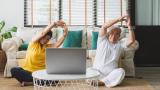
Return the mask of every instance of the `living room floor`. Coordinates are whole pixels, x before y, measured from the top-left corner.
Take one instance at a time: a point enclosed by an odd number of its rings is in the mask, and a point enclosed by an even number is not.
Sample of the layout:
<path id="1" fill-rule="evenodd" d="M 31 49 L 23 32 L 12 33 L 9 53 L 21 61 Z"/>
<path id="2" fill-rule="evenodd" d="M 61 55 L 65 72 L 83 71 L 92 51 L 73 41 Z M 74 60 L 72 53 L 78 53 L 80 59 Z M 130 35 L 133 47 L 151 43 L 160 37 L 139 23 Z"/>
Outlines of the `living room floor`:
<path id="1" fill-rule="evenodd" d="M 136 68 L 136 75 L 141 76 L 147 81 L 148 81 L 150 85 L 154 87 L 155 90 L 160 90 L 160 67 L 138 67 L 140 68 Z"/>
<path id="2" fill-rule="evenodd" d="M 121 85 L 114 88 L 99 87 L 99 90 L 160 90 L 160 67 L 140 67 L 136 68 L 136 77 L 142 77 L 142 79 L 134 78 L 126 78 L 122 84 Z M 15 79 L 11 78 L 3 78 L 3 76 L 1 72 L 0 75 L 0 90 L 23 90 L 21 89 L 26 90 L 33 90 L 33 86 L 29 86 L 21 87 L 20 86 Z"/>

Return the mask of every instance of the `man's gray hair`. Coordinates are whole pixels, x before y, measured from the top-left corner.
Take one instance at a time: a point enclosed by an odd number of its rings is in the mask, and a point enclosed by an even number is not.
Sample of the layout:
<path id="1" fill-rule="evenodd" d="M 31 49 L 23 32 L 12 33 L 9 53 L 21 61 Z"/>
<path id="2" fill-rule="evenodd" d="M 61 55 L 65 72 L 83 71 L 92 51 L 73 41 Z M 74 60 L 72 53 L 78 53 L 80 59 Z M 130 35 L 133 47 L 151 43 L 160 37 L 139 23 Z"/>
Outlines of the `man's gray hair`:
<path id="1" fill-rule="evenodd" d="M 117 29 L 115 30 L 120 30 L 121 33 L 121 28 L 118 26 L 112 26 L 108 28 L 107 32 L 110 33 L 112 30 Z"/>

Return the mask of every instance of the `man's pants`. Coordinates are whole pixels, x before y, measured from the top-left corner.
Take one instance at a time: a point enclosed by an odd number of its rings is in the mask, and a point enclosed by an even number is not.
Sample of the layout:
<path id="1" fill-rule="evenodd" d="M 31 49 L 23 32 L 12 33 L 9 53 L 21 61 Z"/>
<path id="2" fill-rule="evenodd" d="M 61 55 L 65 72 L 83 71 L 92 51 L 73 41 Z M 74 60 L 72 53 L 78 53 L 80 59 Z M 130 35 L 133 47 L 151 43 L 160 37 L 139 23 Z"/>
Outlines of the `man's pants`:
<path id="1" fill-rule="evenodd" d="M 115 69 L 107 75 L 105 77 L 104 75 L 102 79 L 101 77 L 101 81 L 104 82 L 107 87 L 113 87 L 119 85 L 123 80 L 125 76 L 125 72 L 124 69 L 120 68 L 116 68 L 118 69 Z"/>

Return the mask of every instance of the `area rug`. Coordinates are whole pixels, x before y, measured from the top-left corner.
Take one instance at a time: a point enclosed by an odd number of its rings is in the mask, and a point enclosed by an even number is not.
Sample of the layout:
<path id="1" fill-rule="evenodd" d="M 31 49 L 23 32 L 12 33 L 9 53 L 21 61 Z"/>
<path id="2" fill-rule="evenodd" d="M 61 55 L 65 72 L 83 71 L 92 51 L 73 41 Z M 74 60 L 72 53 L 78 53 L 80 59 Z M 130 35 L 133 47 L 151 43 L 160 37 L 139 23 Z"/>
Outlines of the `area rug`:
<path id="1" fill-rule="evenodd" d="M 104 87 L 99 87 L 99 90 L 154 90 L 154 89 L 146 80 L 142 79 L 128 78 L 124 80 L 119 86 L 112 88 L 107 88 L 107 89 Z"/>
<path id="2" fill-rule="evenodd" d="M 103 86 L 99 87 L 99 89 L 97 90 L 154 90 L 152 86 L 146 81 L 146 80 L 142 79 L 128 78 L 124 80 L 122 84 L 116 87 L 112 88 L 107 88 Z M 3 78 L 1 73 L 0 78 L 0 90 L 34 90 L 34 87 L 33 86 L 29 86 L 21 87 L 17 81 L 15 79 L 11 78 Z"/>

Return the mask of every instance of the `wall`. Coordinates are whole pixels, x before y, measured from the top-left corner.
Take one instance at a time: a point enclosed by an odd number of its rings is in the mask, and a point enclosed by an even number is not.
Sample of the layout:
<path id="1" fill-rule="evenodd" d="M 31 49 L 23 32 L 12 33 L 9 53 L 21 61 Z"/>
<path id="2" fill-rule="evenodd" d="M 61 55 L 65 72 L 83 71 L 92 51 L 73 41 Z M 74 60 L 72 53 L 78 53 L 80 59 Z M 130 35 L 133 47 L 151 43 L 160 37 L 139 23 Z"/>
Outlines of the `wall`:
<path id="1" fill-rule="evenodd" d="M 5 20 L 6 24 L 4 29 L 7 29 L 13 27 L 11 26 L 23 27 L 24 25 L 24 18 L 23 20 L 24 16 L 24 0 L 0 0 L 0 21 L 3 20 Z"/>
<path id="2" fill-rule="evenodd" d="M 153 1 L 149 0 L 136 0 L 136 8 L 135 6 L 136 10 L 136 25 L 151 25 L 151 19 L 152 21 L 151 17 L 152 13 L 150 12 L 152 12 L 151 7 L 152 7 L 151 2 Z"/>
<path id="3" fill-rule="evenodd" d="M 160 8 L 159 10 L 160 6 L 159 7 L 160 3 L 160 0 L 136 0 L 136 5 L 135 10 L 136 8 L 135 12 L 136 10 L 136 25 L 149 25 L 147 26 L 154 25 L 160 25 Z"/>

